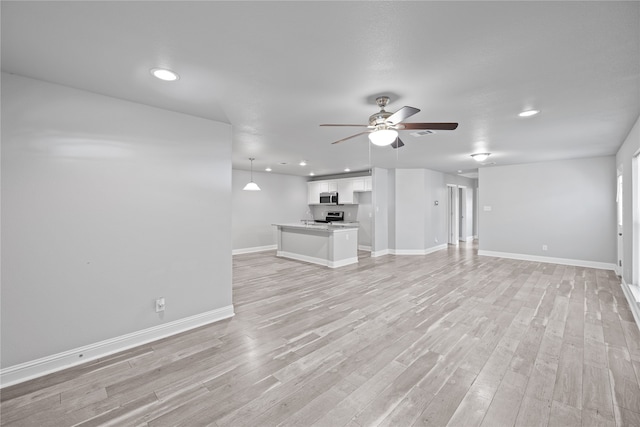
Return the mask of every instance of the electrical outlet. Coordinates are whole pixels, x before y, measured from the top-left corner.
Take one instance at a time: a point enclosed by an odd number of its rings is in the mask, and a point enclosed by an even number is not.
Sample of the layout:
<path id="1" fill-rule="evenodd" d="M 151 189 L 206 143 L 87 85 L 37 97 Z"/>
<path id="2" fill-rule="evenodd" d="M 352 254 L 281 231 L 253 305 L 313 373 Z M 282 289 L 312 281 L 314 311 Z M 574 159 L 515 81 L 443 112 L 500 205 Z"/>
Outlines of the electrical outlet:
<path id="1" fill-rule="evenodd" d="M 155 311 L 158 312 L 163 312 L 165 309 L 165 298 L 161 297 L 162 298 L 157 298 L 155 302 Z"/>
<path id="2" fill-rule="evenodd" d="M 436 238 L 434 239 L 435 243 L 438 243 L 438 238 Z"/>
<path id="3" fill-rule="evenodd" d="M 543 251 L 547 251 L 548 250 L 548 246 L 546 245 L 542 245 L 542 249 Z"/>

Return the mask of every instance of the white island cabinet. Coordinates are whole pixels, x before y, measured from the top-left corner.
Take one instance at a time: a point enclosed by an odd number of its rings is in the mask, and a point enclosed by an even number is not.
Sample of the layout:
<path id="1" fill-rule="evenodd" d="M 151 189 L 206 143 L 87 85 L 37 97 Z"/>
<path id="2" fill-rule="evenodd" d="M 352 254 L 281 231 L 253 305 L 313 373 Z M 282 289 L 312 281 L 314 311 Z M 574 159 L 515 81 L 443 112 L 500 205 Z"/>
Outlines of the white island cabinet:
<path id="1" fill-rule="evenodd" d="M 358 226 L 342 226 L 310 224 L 273 224 L 277 229 L 277 256 L 323 265 L 332 268 L 336 268 L 356 263 L 358 262 Z"/>

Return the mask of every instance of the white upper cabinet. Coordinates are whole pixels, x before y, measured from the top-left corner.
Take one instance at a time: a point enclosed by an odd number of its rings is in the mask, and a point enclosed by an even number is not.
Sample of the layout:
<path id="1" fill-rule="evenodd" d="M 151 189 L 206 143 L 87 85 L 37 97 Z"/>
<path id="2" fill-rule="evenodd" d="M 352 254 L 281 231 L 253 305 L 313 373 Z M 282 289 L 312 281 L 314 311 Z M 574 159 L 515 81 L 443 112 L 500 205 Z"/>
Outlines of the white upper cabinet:
<path id="1" fill-rule="evenodd" d="M 318 204 L 319 202 L 320 193 L 334 191 L 338 191 L 338 187 L 337 183 L 334 179 L 333 181 L 318 181 L 308 182 L 308 204 Z"/>
<path id="2" fill-rule="evenodd" d="M 372 178 L 371 176 L 367 176 L 364 180 L 364 191 L 372 191 Z"/>
<path id="3" fill-rule="evenodd" d="M 320 193 L 327 192 L 337 191 L 339 195 L 338 198 L 339 204 L 352 204 L 357 199 L 354 199 L 354 192 L 371 191 L 372 189 L 372 179 L 370 175 L 365 177 L 360 177 L 339 179 L 335 180 L 317 181 L 308 182 L 308 204 L 318 204 Z"/>
<path id="4" fill-rule="evenodd" d="M 342 179 L 338 180 L 338 200 L 340 204 L 348 204 L 353 203 L 354 199 L 353 194 L 354 189 L 353 188 L 353 179 L 347 179 Z"/>

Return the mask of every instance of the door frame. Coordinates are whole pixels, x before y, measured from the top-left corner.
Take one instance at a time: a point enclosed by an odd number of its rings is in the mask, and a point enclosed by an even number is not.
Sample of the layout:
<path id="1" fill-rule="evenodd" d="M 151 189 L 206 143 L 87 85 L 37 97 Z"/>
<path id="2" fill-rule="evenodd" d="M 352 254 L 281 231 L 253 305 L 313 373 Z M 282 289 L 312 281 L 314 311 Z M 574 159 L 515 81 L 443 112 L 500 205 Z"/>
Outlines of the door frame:
<path id="1" fill-rule="evenodd" d="M 458 202 L 459 210 L 458 214 L 459 228 L 458 233 L 459 237 L 459 241 L 466 242 L 468 241 L 469 232 L 468 231 L 468 222 L 467 213 L 468 209 L 467 202 L 468 193 L 467 195 L 468 186 L 458 185 L 459 204 Z"/>
<path id="2" fill-rule="evenodd" d="M 624 188 L 623 169 L 623 165 L 621 165 L 617 168 L 616 181 L 616 230 L 617 252 L 615 267 L 615 272 L 618 276 L 622 276 L 622 262 L 624 251 L 624 237 L 623 232 L 624 226 L 623 222 L 624 214 Z"/>
<path id="3" fill-rule="evenodd" d="M 632 231 L 632 244 L 631 275 L 630 281 L 631 281 L 633 285 L 640 286 L 640 149 L 632 156 L 632 178 L 630 182 L 632 199 L 629 203 L 632 203 L 631 216 L 632 226 L 630 227 Z"/>
<path id="4" fill-rule="evenodd" d="M 459 244 L 459 216 L 460 218 L 459 209 L 459 195 L 458 186 L 453 184 L 447 184 L 447 244 L 458 246 Z"/>

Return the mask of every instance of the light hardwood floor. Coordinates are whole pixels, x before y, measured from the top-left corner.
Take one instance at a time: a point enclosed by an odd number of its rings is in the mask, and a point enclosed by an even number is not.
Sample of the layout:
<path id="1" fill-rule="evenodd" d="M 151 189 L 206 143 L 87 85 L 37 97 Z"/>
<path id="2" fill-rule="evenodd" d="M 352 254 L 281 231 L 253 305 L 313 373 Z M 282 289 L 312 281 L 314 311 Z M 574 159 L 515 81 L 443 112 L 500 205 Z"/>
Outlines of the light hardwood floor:
<path id="1" fill-rule="evenodd" d="M 1 425 L 46 426 L 96 425 L 167 426 L 407 426 L 417 425 L 452 426 L 602 426 L 615 425 L 640 426 L 640 335 L 614 272 L 610 271 L 478 256 L 472 245 L 446 249 L 426 256 L 385 256 L 372 259 L 363 253 L 360 264 L 334 269 L 274 257 L 273 252 L 234 256 L 234 318 L 6 389 L 1 392 Z"/>

